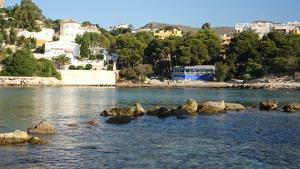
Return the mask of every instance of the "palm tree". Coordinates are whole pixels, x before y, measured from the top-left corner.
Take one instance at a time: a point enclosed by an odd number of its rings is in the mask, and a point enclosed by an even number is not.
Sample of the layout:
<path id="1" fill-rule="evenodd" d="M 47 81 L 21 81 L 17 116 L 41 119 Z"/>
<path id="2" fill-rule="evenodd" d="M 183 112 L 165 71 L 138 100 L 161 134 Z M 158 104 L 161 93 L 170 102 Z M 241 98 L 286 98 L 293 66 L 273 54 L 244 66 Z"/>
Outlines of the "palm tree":
<path id="1" fill-rule="evenodd" d="M 64 66 L 71 63 L 71 59 L 65 55 L 60 55 L 58 56 L 53 58 L 53 59 L 55 63 L 59 68 L 60 69 L 64 69 Z"/>

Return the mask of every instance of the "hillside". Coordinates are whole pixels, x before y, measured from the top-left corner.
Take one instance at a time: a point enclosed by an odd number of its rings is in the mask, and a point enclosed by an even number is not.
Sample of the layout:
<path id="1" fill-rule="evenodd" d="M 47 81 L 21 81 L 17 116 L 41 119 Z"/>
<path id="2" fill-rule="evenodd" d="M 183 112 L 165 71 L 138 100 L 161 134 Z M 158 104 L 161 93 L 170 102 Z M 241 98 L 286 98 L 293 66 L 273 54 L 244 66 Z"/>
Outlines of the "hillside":
<path id="1" fill-rule="evenodd" d="M 167 26 L 177 27 L 178 28 L 184 32 L 184 33 L 189 32 L 196 32 L 202 28 L 196 28 L 188 26 L 175 24 L 169 24 L 163 23 L 151 22 L 142 27 L 140 28 L 146 29 L 144 28 L 155 29 L 162 29 Z M 229 36 L 233 36 L 234 32 L 235 32 L 234 27 L 217 27 L 213 28 L 219 36 L 220 35 L 227 34 Z"/>

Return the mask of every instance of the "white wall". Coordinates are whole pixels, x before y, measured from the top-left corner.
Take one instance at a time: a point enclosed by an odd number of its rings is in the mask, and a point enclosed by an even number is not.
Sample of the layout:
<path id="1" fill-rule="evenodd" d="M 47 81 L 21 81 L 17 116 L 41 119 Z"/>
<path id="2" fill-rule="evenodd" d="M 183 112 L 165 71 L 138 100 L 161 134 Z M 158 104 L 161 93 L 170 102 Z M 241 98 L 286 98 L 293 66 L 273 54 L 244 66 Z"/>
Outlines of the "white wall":
<path id="1" fill-rule="evenodd" d="M 26 30 L 24 30 L 18 33 L 18 36 L 23 36 L 27 38 L 34 38 L 38 40 L 43 40 L 47 42 L 52 41 L 53 39 L 53 37 L 55 33 L 54 29 L 46 28 L 41 28 L 43 29 L 39 32 L 30 32 Z"/>
<path id="2" fill-rule="evenodd" d="M 65 85 L 89 85 L 102 86 L 100 85 L 108 86 L 112 86 L 116 84 L 116 75 L 114 71 L 99 70 L 95 71 L 81 70 L 61 70 L 62 80 L 62 84 Z"/>

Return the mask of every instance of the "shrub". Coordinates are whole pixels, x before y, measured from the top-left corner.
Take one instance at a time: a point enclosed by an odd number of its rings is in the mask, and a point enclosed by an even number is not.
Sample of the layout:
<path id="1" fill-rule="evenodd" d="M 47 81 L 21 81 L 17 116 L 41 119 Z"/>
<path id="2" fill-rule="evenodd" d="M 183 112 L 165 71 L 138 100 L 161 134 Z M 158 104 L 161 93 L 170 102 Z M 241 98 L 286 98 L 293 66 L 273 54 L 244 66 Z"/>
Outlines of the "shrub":
<path id="1" fill-rule="evenodd" d="M 113 71 L 113 66 L 114 65 L 110 64 L 107 66 L 107 70 L 112 71 Z"/>
<path id="2" fill-rule="evenodd" d="M 70 65 L 68 69 L 71 70 L 76 70 L 76 66 L 74 65 Z"/>
<path id="3" fill-rule="evenodd" d="M 79 70 L 84 70 L 84 67 L 80 65 L 81 66 L 77 66 L 76 69 Z"/>
<path id="4" fill-rule="evenodd" d="M 90 64 L 86 64 L 85 69 L 86 70 L 90 70 L 94 67 Z"/>
<path id="5" fill-rule="evenodd" d="M 59 72 L 57 70 L 53 62 L 49 60 L 45 59 L 39 59 L 38 61 L 37 68 L 37 72 L 35 74 L 40 77 L 54 77 L 60 80 L 61 80 L 61 76 Z"/>
<path id="6" fill-rule="evenodd" d="M 24 50 L 20 50 L 13 54 L 7 57 L 3 62 L 3 63 L 5 67 L 1 74 L 3 74 L 13 76 L 33 76 L 34 74 L 37 70 L 37 62 L 35 58 L 33 57 L 32 53 L 28 50 L 22 49 Z"/>

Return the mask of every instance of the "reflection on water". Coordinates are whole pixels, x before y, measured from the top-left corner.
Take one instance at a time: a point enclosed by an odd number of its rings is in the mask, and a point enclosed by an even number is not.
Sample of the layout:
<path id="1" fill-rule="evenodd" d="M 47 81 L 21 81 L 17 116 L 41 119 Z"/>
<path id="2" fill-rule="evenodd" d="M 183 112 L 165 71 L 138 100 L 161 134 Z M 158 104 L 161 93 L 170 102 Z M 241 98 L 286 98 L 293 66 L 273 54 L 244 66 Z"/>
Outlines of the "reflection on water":
<path id="1" fill-rule="evenodd" d="M 30 167 L 53 168 L 300 168 L 300 117 L 299 113 L 291 114 L 280 112 L 260 112 L 255 109 L 242 112 L 235 112 L 214 116 L 201 116 L 180 120 L 175 118 L 159 119 L 155 117 L 141 117 L 127 125 L 110 125 L 105 123 L 105 118 L 99 116 L 100 111 L 117 106 L 128 105 L 138 101 L 146 107 L 161 105 L 172 107 L 181 104 L 190 97 L 199 100 L 223 100 L 243 103 L 247 105 L 257 105 L 260 100 L 275 99 L 279 101 L 281 106 L 289 102 L 298 100 L 300 96 L 300 91 L 287 92 L 283 91 L 249 90 L 217 89 L 129 89 L 107 88 L 85 88 L 68 87 L 64 88 L 0 88 L 0 132 L 7 132 L 19 129 L 23 130 L 32 124 L 42 119 L 46 119 L 53 123 L 57 130 L 56 134 L 42 137 L 50 142 L 50 144 L 40 146 L 24 145 L 0 147 L 0 168 L 19 168 Z M 82 123 L 91 119 L 98 119 L 100 122 L 98 126 L 91 128 Z M 66 125 L 73 122 L 79 122 L 79 128 L 70 127 Z"/>

